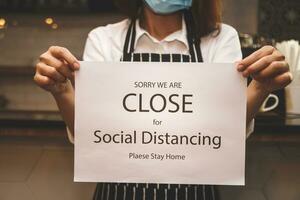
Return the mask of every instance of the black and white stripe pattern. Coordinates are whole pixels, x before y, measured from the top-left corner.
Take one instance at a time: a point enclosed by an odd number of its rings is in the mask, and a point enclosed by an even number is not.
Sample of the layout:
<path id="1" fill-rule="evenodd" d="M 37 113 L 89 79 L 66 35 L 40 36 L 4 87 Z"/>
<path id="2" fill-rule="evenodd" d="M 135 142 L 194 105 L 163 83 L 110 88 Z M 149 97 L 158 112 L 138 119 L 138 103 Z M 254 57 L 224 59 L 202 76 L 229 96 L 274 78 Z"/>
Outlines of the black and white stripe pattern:
<path id="1" fill-rule="evenodd" d="M 136 53 L 132 54 L 128 54 L 124 55 L 121 59 L 121 61 L 126 62 L 191 62 L 191 57 L 190 55 L 174 54 L 165 54 L 147 53 Z"/>
<path id="2" fill-rule="evenodd" d="M 94 200 L 217 200 L 217 194 L 214 186 L 209 185 L 191 185 L 169 184 L 137 184 L 129 183 L 131 184 L 121 183 L 98 183 L 96 189 L 94 196 Z"/>

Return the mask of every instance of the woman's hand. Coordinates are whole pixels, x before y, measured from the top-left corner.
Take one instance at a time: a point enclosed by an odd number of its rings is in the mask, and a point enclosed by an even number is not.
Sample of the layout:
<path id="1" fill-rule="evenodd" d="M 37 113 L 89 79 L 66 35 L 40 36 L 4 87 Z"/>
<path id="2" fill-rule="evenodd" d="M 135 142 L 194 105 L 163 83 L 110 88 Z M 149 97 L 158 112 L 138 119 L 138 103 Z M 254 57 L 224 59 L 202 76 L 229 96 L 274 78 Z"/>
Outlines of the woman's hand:
<path id="1" fill-rule="evenodd" d="M 289 66 L 285 59 L 284 55 L 275 48 L 271 46 L 265 46 L 241 61 L 237 63 L 238 65 L 237 67 L 238 71 L 242 72 L 243 76 L 246 77 L 251 76 L 254 82 L 255 87 L 266 94 L 268 94 L 276 90 L 283 88 L 292 82 L 292 75 L 289 70 Z"/>
<path id="2" fill-rule="evenodd" d="M 69 50 L 63 47 L 53 46 L 48 49 L 48 51 L 44 53 L 40 56 L 39 61 L 36 66 L 36 73 L 34 77 L 34 81 L 42 88 L 54 94 L 58 94 L 66 92 L 70 87 L 74 86 L 74 71 L 79 69 L 79 63 L 77 59 L 71 54 Z M 67 84 L 70 82 L 67 80 L 70 80 L 72 84 Z"/>

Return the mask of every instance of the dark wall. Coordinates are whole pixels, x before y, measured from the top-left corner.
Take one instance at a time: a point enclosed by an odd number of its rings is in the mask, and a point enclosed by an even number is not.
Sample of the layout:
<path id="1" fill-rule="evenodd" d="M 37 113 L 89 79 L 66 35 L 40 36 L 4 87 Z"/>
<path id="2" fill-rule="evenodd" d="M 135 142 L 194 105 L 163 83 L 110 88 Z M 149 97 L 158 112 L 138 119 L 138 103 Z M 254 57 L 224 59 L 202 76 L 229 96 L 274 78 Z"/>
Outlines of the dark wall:
<path id="1" fill-rule="evenodd" d="M 300 0 L 259 0 L 259 14 L 258 31 L 261 35 L 268 36 L 272 37 L 278 40 L 295 39 L 300 40 Z"/>
<path id="2" fill-rule="evenodd" d="M 268 37 L 272 37 L 278 40 L 289 39 L 296 39 L 300 40 L 300 0 L 223 0 L 223 16 L 224 22 L 233 26 L 240 32 L 254 34 L 258 33 L 261 35 Z M 22 13 L 51 14 L 59 13 L 64 14 L 94 13 L 115 11 L 116 10 L 113 5 L 113 0 L 0 0 L 0 13 Z"/>
<path id="3" fill-rule="evenodd" d="M 229 24 L 235 27 L 239 32 L 248 33 L 254 34 L 257 33 L 257 24 L 258 4 L 258 0 L 223 0 L 223 18 L 224 22 Z"/>

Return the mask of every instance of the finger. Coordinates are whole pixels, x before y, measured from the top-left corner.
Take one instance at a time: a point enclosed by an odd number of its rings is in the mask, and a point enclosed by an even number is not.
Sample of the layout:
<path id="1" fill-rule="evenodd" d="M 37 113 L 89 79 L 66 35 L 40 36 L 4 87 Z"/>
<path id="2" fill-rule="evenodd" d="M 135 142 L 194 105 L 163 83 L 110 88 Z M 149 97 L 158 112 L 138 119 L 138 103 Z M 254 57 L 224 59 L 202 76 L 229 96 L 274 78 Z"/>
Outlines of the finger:
<path id="1" fill-rule="evenodd" d="M 40 56 L 40 60 L 48 65 L 53 67 L 60 73 L 64 76 L 70 79 L 74 78 L 73 77 L 72 72 L 73 72 L 69 67 L 67 62 L 63 60 L 60 60 L 54 57 L 50 54 L 47 54 L 47 53 Z"/>
<path id="2" fill-rule="evenodd" d="M 66 82 L 66 77 L 61 74 L 53 67 L 49 66 L 44 63 L 38 63 L 37 66 L 37 70 L 41 75 L 46 76 L 50 78 L 55 81 L 60 82 Z"/>
<path id="3" fill-rule="evenodd" d="M 280 87 L 283 88 L 290 84 L 292 82 L 293 78 L 292 74 L 290 73 L 292 72 L 287 72 L 285 73 L 280 75 L 274 78 L 274 84 L 282 86 Z"/>
<path id="4" fill-rule="evenodd" d="M 273 62 L 266 68 L 258 73 L 254 74 L 252 77 L 257 80 L 260 81 L 261 81 L 268 78 L 272 78 L 280 74 L 282 74 L 289 71 L 289 66 L 287 62 L 283 61 L 276 61 L 274 62 Z"/>
<path id="5" fill-rule="evenodd" d="M 237 67 L 239 71 L 243 71 L 249 66 L 256 62 L 258 60 L 265 56 L 270 55 L 275 51 L 275 48 L 271 46 L 265 46 L 260 49 L 256 51 L 249 56 L 244 59 L 243 60 L 239 62 L 238 67 Z"/>
<path id="6" fill-rule="evenodd" d="M 44 87 L 49 86 L 55 84 L 55 81 L 54 81 L 50 78 L 42 75 L 38 73 L 36 73 L 34 77 L 34 80 L 39 86 Z"/>
<path id="7" fill-rule="evenodd" d="M 284 60 L 281 58 L 283 57 L 281 53 L 278 51 L 274 51 L 273 54 L 265 56 L 260 59 L 251 65 L 246 68 L 243 72 L 243 76 L 245 77 L 249 77 L 247 76 L 252 75 L 268 67 L 272 62 Z"/>
<path id="8" fill-rule="evenodd" d="M 75 72 L 71 70 L 69 70 L 68 75 L 69 80 L 72 82 L 74 81 L 75 76 Z M 62 61 L 66 64 L 64 65 L 67 65 L 67 62 L 66 61 Z M 65 68 L 68 69 L 70 68 Z"/>
<path id="9" fill-rule="evenodd" d="M 63 47 L 53 46 L 49 48 L 50 53 L 55 57 L 65 60 L 68 64 L 69 67 L 73 70 L 78 70 L 80 66 L 78 61 L 74 55 L 67 49 Z"/>

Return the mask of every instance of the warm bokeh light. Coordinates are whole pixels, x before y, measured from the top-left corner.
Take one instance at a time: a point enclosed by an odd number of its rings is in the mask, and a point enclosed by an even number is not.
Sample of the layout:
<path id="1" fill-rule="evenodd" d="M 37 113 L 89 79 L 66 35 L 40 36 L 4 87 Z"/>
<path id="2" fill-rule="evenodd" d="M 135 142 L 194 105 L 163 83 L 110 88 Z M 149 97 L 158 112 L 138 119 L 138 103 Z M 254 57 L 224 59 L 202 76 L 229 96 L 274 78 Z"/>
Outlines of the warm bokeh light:
<path id="1" fill-rule="evenodd" d="M 49 25 L 53 24 L 54 20 L 51 18 L 46 18 L 45 21 L 45 23 Z"/>
<path id="2" fill-rule="evenodd" d="M 51 27 L 53 28 L 51 29 L 57 29 L 58 27 L 59 26 L 55 23 L 54 24 L 53 23 Z"/>
<path id="3" fill-rule="evenodd" d="M 6 23 L 6 20 L 4 18 L 0 18 L 0 28 L 4 27 Z"/>

